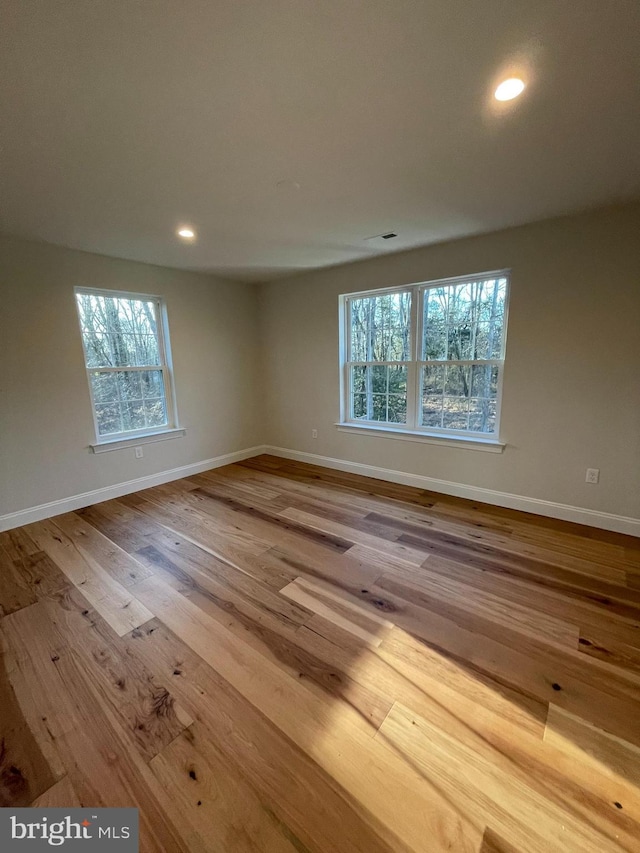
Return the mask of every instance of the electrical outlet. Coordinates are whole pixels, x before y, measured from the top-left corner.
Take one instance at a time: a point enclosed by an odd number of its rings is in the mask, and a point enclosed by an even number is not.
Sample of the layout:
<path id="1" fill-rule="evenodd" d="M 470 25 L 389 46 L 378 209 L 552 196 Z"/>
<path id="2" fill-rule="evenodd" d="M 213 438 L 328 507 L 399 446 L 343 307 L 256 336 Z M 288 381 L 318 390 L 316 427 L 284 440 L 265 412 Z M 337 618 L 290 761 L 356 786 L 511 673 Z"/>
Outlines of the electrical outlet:
<path id="1" fill-rule="evenodd" d="M 598 484 L 599 480 L 599 476 L 600 470 L 593 468 L 588 468 L 586 471 L 586 475 L 585 479 L 587 483 L 594 484 Z"/>
<path id="2" fill-rule="evenodd" d="M 317 439 L 318 435 L 318 433 L 317 429 L 312 429 L 312 439 Z"/>
<path id="3" fill-rule="evenodd" d="M 143 458 L 143 450 L 142 446 L 136 446 L 134 449 L 136 459 L 140 459 Z"/>

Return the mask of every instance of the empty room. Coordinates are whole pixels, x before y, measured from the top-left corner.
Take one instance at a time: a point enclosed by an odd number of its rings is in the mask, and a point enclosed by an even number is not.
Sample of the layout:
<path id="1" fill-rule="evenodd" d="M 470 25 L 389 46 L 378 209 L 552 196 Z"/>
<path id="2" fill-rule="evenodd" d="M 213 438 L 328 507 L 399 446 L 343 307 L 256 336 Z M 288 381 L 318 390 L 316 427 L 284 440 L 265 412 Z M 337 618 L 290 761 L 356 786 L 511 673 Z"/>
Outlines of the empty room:
<path id="1" fill-rule="evenodd" d="M 629 0 L 0 0 L 0 851 L 99 850 L 126 853 L 640 853 L 640 4 Z"/>

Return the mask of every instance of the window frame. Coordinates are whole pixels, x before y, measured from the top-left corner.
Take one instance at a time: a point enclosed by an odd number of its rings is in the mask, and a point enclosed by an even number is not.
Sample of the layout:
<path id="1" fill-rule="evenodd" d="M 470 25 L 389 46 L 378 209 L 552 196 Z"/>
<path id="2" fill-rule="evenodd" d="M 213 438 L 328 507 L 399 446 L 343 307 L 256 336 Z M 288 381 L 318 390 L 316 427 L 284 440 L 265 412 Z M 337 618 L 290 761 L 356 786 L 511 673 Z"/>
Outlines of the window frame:
<path id="1" fill-rule="evenodd" d="M 91 445 L 94 450 L 126 447 L 131 444 L 144 443 L 143 439 L 153 441 L 185 434 L 178 426 L 176 402 L 168 324 L 167 306 L 164 298 L 154 294 L 78 286 L 73 288 L 76 314 L 81 341 L 95 433 L 95 444 Z M 141 365 L 117 367 L 89 367 L 77 296 L 81 294 L 150 302 L 155 306 L 158 343 L 159 365 Z M 167 423 L 157 426 L 100 435 L 98 425 L 96 405 L 91 378 L 91 373 L 117 373 L 125 371 L 152 371 L 162 371 L 162 381 Z"/>
<path id="2" fill-rule="evenodd" d="M 407 284 L 341 294 L 339 300 L 340 419 L 337 426 L 347 432 L 361 430 L 365 433 L 451 444 L 463 443 L 504 447 L 501 437 L 501 418 L 511 278 L 511 269 L 502 269 Z M 405 424 L 366 420 L 351 417 L 352 383 L 352 367 L 369 362 L 350 361 L 351 343 L 350 303 L 354 300 L 376 296 L 407 292 L 412 293 L 410 319 L 410 360 L 399 362 L 374 362 L 370 364 L 407 365 L 407 419 Z M 462 283 L 501 278 L 506 280 L 501 358 L 496 359 L 468 360 L 424 360 L 422 350 L 425 292 L 437 287 L 447 287 Z M 422 372 L 425 365 L 478 364 L 479 360 L 482 364 L 496 366 L 498 370 L 496 397 L 496 431 L 491 433 L 421 425 Z"/>

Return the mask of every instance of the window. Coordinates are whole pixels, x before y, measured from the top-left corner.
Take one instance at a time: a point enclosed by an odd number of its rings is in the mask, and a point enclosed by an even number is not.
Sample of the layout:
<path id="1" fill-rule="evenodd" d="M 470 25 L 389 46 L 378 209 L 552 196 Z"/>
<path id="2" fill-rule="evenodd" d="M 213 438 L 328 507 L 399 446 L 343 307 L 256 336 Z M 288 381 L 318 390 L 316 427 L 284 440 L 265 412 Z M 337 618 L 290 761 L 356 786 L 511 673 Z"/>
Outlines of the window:
<path id="1" fill-rule="evenodd" d="M 98 443 L 168 430 L 174 426 L 174 410 L 170 371 L 167 353 L 168 341 L 164 303 L 158 297 L 84 289 L 75 290 Z"/>
<path id="2" fill-rule="evenodd" d="M 372 291 L 340 297 L 344 325 L 341 348 L 343 399 L 342 421 L 346 423 L 427 434 L 497 440 L 505 343 L 508 275 L 505 271 L 418 284 L 403 288 Z"/>

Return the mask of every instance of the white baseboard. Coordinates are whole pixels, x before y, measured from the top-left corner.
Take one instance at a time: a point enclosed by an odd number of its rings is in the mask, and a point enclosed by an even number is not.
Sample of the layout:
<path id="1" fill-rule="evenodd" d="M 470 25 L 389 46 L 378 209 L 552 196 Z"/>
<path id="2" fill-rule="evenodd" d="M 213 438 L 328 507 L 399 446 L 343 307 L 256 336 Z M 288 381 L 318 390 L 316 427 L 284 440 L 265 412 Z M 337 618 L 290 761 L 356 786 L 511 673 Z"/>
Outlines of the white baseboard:
<path id="1" fill-rule="evenodd" d="M 253 447 L 110 486 L 61 499 L 0 516 L 0 532 L 87 506 L 246 459 L 265 453 L 370 477 L 490 504 L 537 514 L 640 537 L 640 519 L 612 514 L 448 481 L 315 454 L 267 445 Z"/>
<path id="2" fill-rule="evenodd" d="M 428 477 L 310 453 L 271 446 L 265 446 L 263 452 L 297 461 L 305 462 L 352 473 L 463 498 L 595 527 L 634 536 L 640 536 L 640 519 L 622 516 L 564 504 Z"/>
<path id="3" fill-rule="evenodd" d="M 0 532 L 101 502 L 202 472 L 246 459 L 265 452 L 264 446 L 256 446 L 187 465 L 102 488 L 64 498 L 0 516 Z"/>

